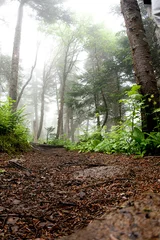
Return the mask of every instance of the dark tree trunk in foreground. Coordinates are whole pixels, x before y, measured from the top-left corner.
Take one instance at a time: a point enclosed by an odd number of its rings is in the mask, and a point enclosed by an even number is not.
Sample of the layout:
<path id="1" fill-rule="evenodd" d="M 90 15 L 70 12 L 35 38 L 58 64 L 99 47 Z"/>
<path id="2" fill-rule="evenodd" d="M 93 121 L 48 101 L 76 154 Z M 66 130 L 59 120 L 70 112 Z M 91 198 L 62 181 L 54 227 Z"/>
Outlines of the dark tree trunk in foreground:
<path id="1" fill-rule="evenodd" d="M 121 0 L 121 8 L 124 18 L 127 30 L 127 32 L 132 52 L 136 81 L 141 87 L 140 92 L 144 97 L 144 105 L 141 110 L 142 122 L 142 131 L 148 133 L 153 131 L 157 131 L 156 129 L 159 120 L 157 114 L 152 112 L 159 107 L 159 94 L 153 68 L 152 63 L 149 46 L 146 38 L 140 11 L 137 0 Z"/>

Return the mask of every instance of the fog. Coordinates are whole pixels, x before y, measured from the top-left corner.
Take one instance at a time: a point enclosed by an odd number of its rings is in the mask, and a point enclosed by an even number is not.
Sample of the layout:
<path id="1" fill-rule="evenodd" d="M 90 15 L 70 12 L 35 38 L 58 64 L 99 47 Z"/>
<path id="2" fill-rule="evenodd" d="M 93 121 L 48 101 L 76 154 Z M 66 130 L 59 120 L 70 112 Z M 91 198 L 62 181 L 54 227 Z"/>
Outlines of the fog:
<path id="1" fill-rule="evenodd" d="M 103 122 L 105 117 L 105 112 L 96 113 L 93 102 L 90 102 L 90 97 L 83 93 L 82 96 L 76 96 L 74 104 L 72 106 L 72 99 L 74 94 L 72 88 L 75 84 L 81 84 L 81 89 L 84 86 L 90 87 L 91 83 L 85 80 L 95 73 L 99 67 L 103 62 L 113 58 L 110 53 L 115 50 L 116 44 L 115 34 L 122 30 L 123 21 L 121 17 L 113 13 L 113 8 L 119 5 L 119 0 L 97 1 L 68 0 L 64 3 L 65 9 L 69 9 L 79 22 L 72 26 L 62 22 L 58 22 L 53 24 L 44 24 L 44 20 L 36 20 L 36 14 L 28 5 L 24 6 L 24 12 L 22 25 L 20 51 L 19 77 L 18 94 L 28 79 L 31 78 L 24 91 L 21 99 L 18 108 L 25 106 L 25 110 L 27 114 L 28 121 L 27 125 L 29 126 L 31 133 L 35 135 L 38 130 L 41 119 L 42 121 L 41 139 L 45 138 L 46 132 L 46 128 L 52 126 L 57 129 L 58 112 L 62 111 L 62 115 L 58 117 L 63 119 L 63 133 L 68 134 L 71 128 L 71 125 L 75 125 L 74 132 L 82 132 L 95 126 L 97 119 L 94 114 L 98 114 L 99 121 Z M 19 3 L 18 1 L 6 1 L 0 8 L 0 13 L 1 17 L 0 22 L 1 31 L 0 42 L 0 52 L 2 56 L 6 55 L 12 57 L 13 46 Z M 8 95 L 8 87 L 10 79 L 1 79 L 1 100 L 5 99 Z M 90 34 L 86 29 L 84 18 L 88 24 L 88 29 L 94 29 Z M 117 107 L 115 103 L 115 106 L 111 106 L 111 116 Z M 99 97 L 99 108 L 104 104 L 102 99 Z M 61 100 L 61 94 L 65 84 L 64 96 Z M 34 65 L 38 45 L 39 45 L 37 58 L 35 66 Z M 95 56 L 93 53 L 96 48 L 100 51 Z M 70 54 L 65 56 L 67 47 Z M 103 41 L 97 45 L 98 40 Z M 69 103 L 67 98 L 71 98 Z M 91 68 L 94 72 L 91 74 Z M 79 110 L 75 109 L 77 105 Z M 102 39 L 106 36 L 106 40 Z M 98 34 L 101 34 L 100 39 Z M 68 92 L 71 93 L 68 97 Z M 82 30 L 85 24 L 85 28 Z M 89 47 L 87 44 L 91 44 Z"/>

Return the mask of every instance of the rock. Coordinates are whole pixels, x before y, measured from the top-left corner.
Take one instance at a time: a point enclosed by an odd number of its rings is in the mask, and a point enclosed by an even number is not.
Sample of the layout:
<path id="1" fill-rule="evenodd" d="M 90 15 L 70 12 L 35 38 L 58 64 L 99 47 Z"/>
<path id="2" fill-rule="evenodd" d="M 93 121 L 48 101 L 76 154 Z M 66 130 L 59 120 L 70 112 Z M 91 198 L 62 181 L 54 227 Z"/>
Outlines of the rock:
<path id="1" fill-rule="evenodd" d="M 91 222 L 84 230 L 80 230 L 69 236 L 63 237 L 59 240 L 152 240 L 152 239 L 156 240 L 160 240 L 160 194 L 146 193 L 141 196 L 139 200 L 135 201 L 129 201 L 124 204 L 119 209 L 113 210 L 113 212 L 103 215 L 101 219 Z"/>

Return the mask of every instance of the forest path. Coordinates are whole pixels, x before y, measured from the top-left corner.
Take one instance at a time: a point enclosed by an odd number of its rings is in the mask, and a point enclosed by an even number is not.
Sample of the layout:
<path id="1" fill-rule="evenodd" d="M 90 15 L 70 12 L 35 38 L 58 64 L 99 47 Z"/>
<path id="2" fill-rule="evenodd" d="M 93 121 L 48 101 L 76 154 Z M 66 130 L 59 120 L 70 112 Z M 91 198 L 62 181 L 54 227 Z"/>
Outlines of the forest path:
<path id="1" fill-rule="evenodd" d="M 11 158 L 5 154 L 0 154 L 0 169 L 5 171 L 0 171 L 0 239 L 14 240 L 29 239 L 45 240 L 56 239 L 69 234 L 88 225 L 92 220 L 96 219 L 102 223 L 101 216 L 105 213 L 110 213 L 109 217 L 115 215 L 119 208 L 123 207 L 124 202 L 128 201 L 142 201 L 145 192 L 160 194 L 160 157 L 155 157 L 135 158 L 134 156 L 116 155 L 110 155 L 99 153 L 81 153 L 68 151 L 63 148 L 50 148 L 42 146 L 31 152 L 26 153 L 18 157 Z M 96 239 L 116 240 L 114 239 L 148 239 L 142 236 L 143 233 L 135 236 L 132 233 L 131 238 L 122 238 L 126 235 L 117 238 L 111 233 L 104 238 L 98 236 Z M 153 235 L 158 234 L 153 226 L 158 224 L 155 219 L 155 215 L 147 217 L 149 220 L 147 224 L 152 225 L 152 231 Z M 155 200 L 150 205 L 155 205 L 154 212 L 158 207 L 159 202 Z M 69 237 L 66 239 L 82 239 L 77 237 Z M 160 218 L 158 210 L 156 216 Z M 130 225 L 135 220 L 130 220 Z M 86 233 L 86 239 L 90 239 Z"/>

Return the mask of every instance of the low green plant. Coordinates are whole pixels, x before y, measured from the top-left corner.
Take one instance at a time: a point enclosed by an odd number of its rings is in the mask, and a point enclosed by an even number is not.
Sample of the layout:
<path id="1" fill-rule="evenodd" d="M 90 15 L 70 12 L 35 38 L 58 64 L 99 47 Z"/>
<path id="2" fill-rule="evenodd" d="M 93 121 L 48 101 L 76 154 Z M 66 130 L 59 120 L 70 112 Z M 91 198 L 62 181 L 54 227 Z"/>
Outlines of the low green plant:
<path id="1" fill-rule="evenodd" d="M 90 135 L 85 133 L 85 134 L 81 136 L 78 143 L 71 147 L 74 148 L 72 149 L 79 150 L 81 152 L 89 152 L 94 151 L 96 147 L 103 139 L 102 134 L 101 136 L 101 132 L 102 131 L 98 130 L 90 134 Z"/>
<path id="2" fill-rule="evenodd" d="M 155 132 L 148 134 L 142 132 L 141 127 L 141 117 L 140 110 L 143 105 L 143 100 L 142 96 L 139 92 L 140 87 L 137 85 L 133 85 L 130 91 L 126 92 L 127 98 L 120 101 L 125 105 L 127 110 L 127 114 L 125 118 L 117 126 L 113 126 L 110 131 L 102 134 L 102 128 L 89 134 L 85 134 L 81 137 L 79 142 L 75 145 L 72 145 L 70 149 L 78 150 L 81 152 L 95 151 L 96 152 L 103 152 L 109 154 L 116 153 L 135 154 L 141 156 L 148 154 L 155 153 L 155 150 L 160 150 L 160 132 Z"/>
<path id="3" fill-rule="evenodd" d="M 24 123 L 25 119 L 25 117 L 23 114 L 23 109 L 18 110 L 14 112 L 12 110 L 12 104 L 11 100 L 8 100 L 4 102 L 0 102 L 0 151 L 6 152 L 10 154 L 19 152 L 23 151 L 27 151 L 30 147 L 28 140 L 29 133 Z"/>
<path id="4" fill-rule="evenodd" d="M 5 170 L 4 169 L 0 169 L 0 174 L 5 173 Z"/>
<path id="5" fill-rule="evenodd" d="M 72 145 L 70 140 L 65 138 L 63 138 L 57 139 L 55 136 L 54 138 L 49 140 L 48 143 L 48 144 L 59 147 L 64 147 L 69 148 L 69 145 Z"/>

